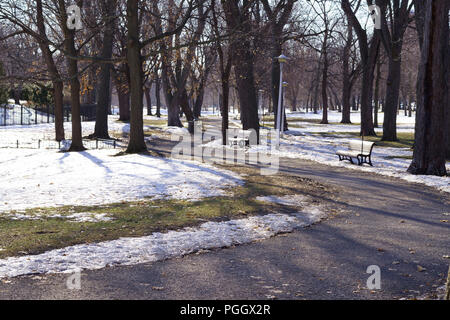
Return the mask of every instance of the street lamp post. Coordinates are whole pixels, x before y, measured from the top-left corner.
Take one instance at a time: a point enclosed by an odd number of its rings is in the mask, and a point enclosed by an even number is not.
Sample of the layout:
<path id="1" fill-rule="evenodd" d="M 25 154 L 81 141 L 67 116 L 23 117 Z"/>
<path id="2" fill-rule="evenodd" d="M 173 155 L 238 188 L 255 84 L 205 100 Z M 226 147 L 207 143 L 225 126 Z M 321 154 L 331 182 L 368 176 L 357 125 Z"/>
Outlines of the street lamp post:
<path id="1" fill-rule="evenodd" d="M 277 139 L 276 143 L 278 149 L 280 145 L 280 138 L 281 118 L 281 100 L 282 96 L 283 72 L 283 64 L 287 61 L 287 57 L 282 54 L 278 57 L 275 58 L 279 61 L 280 68 L 280 72 L 279 93 L 278 99 L 277 116 L 276 124 L 277 128 Z"/>

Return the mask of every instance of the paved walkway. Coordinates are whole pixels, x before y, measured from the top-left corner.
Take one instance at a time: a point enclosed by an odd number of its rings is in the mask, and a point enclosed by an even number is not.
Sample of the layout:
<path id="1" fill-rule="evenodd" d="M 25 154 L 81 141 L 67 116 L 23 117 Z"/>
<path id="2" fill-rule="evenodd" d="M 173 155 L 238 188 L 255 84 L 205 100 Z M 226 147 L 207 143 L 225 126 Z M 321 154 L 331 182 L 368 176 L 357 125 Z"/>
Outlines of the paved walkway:
<path id="1" fill-rule="evenodd" d="M 93 271 L 83 271 L 81 278 L 81 290 L 66 290 L 67 275 L 30 276 L 8 279 L 9 283 L 0 282 L 0 299 L 16 298 L 37 299 L 264 299 L 392 299 L 434 293 L 437 286 L 443 283 L 450 261 L 442 256 L 450 254 L 450 224 L 440 221 L 449 218 L 442 214 L 450 211 L 450 197 L 430 188 L 383 176 L 340 168 L 334 168 L 304 160 L 282 159 L 281 170 L 287 173 L 313 179 L 322 183 L 340 187 L 337 205 L 346 207 L 348 212 L 305 229 L 272 238 L 261 242 L 213 251 L 155 263 L 109 268 Z M 367 277 L 366 268 L 370 265 L 378 265 L 381 269 L 381 290 L 372 291 L 365 289 Z"/>

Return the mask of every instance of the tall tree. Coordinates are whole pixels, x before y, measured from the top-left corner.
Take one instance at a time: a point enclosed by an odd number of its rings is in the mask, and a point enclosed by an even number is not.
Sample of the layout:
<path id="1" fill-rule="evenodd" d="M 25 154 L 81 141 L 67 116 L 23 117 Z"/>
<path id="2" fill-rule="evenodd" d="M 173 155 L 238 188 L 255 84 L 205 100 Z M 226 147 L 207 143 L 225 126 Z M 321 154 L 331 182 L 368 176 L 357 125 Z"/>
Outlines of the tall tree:
<path id="1" fill-rule="evenodd" d="M 85 150 L 83 145 L 82 136 L 80 98 L 80 84 L 78 70 L 78 64 L 77 60 L 78 52 L 75 45 L 75 29 L 69 29 L 67 25 L 68 18 L 66 6 L 64 0 L 58 0 L 60 25 L 63 31 L 64 37 L 64 46 L 68 70 L 71 97 L 72 123 L 72 139 L 69 151 L 80 151 Z M 75 3 L 81 8 L 83 4 L 83 0 L 79 0 Z"/>
<path id="2" fill-rule="evenodd" d="M 349 0 L 341 0 L 341 6 L 350 21 L 357 36 L 360 51 L 362 74 L 361 97 L 361 134 L 367 136 L 376 135 L 373 124 L 372 103 L 374 72 L 375 67 L 380 44 L 380 32 L 375 31 L 370 41 L 368 41 L 368 35 L 366 30 L 361 25 L 357 17 L 356 12 L 361 4 L 361 0 L 359 0 L 356 10 L 353 10 Z"/>
<path id="3" fill-rule="evenodd" d="M 109 138 L 108 127 L 108 116 L 111 98 L 110 97 L 111 92 L 110 88 L 111 78 L 111 65 L 108 63 L 102 63 L 100 67 L 99 76 L 99 82 L 97 99 L 96 118 L 95 129 L 93 137 L 107 139 Z M 114 32 L 114 23 L 116 11 L 117 0 L 100 0 L 101 11 L 103 14 L 104 28 L 104 32 L 102 41 L 101 58 L 107 60 L 111 59 L 113 50 Z"/>
<path id="4" fill-rule="evenodd" d="M 386 86 L 386 93 L 384 111 L 383 133 L 382 140 L 393 141 L 397 140 L 396 123 L 401 77 L 401 56 L 403 45 L 403 37 L 410 20 L 410 14 L 412 7 L 412 2 L 409 0 L 377 0 L 376 2 L 381 9 L 381 38 L 388 60 L 388 74 Z"/>
<path id="5" fill-rule="evenodd" d="M 127 36 L 127 63 L 130 75 L 130 98 L 131 106 L 130 129 L 130 137 L 126 153 L 137 153 L 146 151 L 147 149 L 144 137 L 143 124 L 143 78 L 144 74 L 143 69 L 143 57 L 140 51 L 145 47 L 154 43 L 181 32 L 189 19 L 194 8 L 193 1 L 188 1 L 188 7 L 182 16 L 181 22 L 164 32 L 157 32 L 152 36 L 141 40 L 141 23 L 139 5 L 144 3 L 138 0 L 127 0 L 127 15 L 126 19 L 128 33 Z M 158 12 L 153 13 L 158 15 Z"/>
<path id="6" fill-rule="evenodd" d="M 131 114 L 130 121 L 130 134 L 129 143 L 126 152 L 129 153 L 139 153 L 147 150 L 143 129 L 143 69 L 141 52 L 140 33 L 139 8 L 139 0 L 127 0 L 127 26 L 128 30 L 127 53 L 127 62 L 131 76 L 130 81 Z"/>
<path id="7" fill-rule="evenodd" d="M 221 98 L 221 109 L 222 121 L 221 125 L 222 139 L 222 145 L 228 145 L 227 136 L 227 132 L 229 125 L 229 92 L 230 84 L 229 84 L 232 65 L 232 53 L 234 49 L 235 42 L 233 40 L 229 41 L 227 51 L 225 49 L 225 42 L 220 40 L 221 35 L 222 20 L 219 14 L 221 11 L 216 6 L 216 1 L 212 0 L 212 27 L 214 35 L 216 39 L 216 47 L 219 58 L 219 63 L 220 79 L 222 91 Z M 230 30 L 226 31 L 230 33 Z"/>
<path id="8" fill-rule="evenodd" d="M 351 108 L 350 104 L 352 89 L 355 83 L 359 76 L 360 68 L 359 61 L 357 61 L 357 56 L 355 52 L 355 43 L 353 35 L 353 29 L 352 25 L 349 20 L 347 23 L 347 28 L 345 36 L 345 43 L 342 52 L 342 116 L 341 123 L 351 123 Z"/>
<path id="9" fill-rule="evenodd" d="M 233 30 L 238 38 L 239 44 L 234 51 L 234 59 L 233 63 L 239 100 L 241 115 L 241 121 L 244 130 L 254 129 L 259 137 L 259 131 L 258 104 L 254 73 L 255 56 L 252 44 L 252 7 L 256 1 L 248 0 L 241 1 L 235 0 L 221 0 L 228 29 Z"/>
<path id="10" fill-rule="evenodd" d="M 297 0 L 282 0 L 278 1 L 271 6 L 268 0 L 261 0 L 270 25 L 270 38 L 271 54 L 272 58 L 279 57 L 282 53 L 282 47 L 285 40 L 285 34 L 284 29 L 290 18 L 294 5 Z M 277 59 L 273 59 L 271 69 L 271 84 L 272 102 L 274 106 L 278 105 L 280 74 L 280 66 Z M 277 127 L 277 114 L 278 110 L 275 106 L 274 111 L 274 126 Z M 288 130 L 286 118 L 286 114 L 284 112 L 284 124 L 283 129 Z"/>
<path id="11" fill-rule="evenodd" d="M 44 60 L 47 67 L 47 71 L 52 82 L 55 108 L 55 138 L 58 142 L 64 140 L 65 136 L 64 132 L 63 101 L 64 97 L 63 93 L 64 85 L 61 75 L 54 58 L 54 53 L 50 48 L 51 43 L 47 35 L 46 28 L 45 14 L 43 9 L 42 0 L 37 0 L 34 7 L 34 3 L 30 2 L 26 3 L 29 8 L 35 8 L 36 15 L 36 19 L 29 19 L 36 23 L 36 32 L 30 24 L 23 20 L 23 18 L 14 14 L 15 12 L 20 11 L 15 5 L 10 4 L 7 7 L 6 3 L 0 7 L 1 18 L 9 21 L 20 28 L 20 33 L 25 33 L 33 37 L 39 45 Z M 35 11 L 26 11 L 31 13 Z"/>

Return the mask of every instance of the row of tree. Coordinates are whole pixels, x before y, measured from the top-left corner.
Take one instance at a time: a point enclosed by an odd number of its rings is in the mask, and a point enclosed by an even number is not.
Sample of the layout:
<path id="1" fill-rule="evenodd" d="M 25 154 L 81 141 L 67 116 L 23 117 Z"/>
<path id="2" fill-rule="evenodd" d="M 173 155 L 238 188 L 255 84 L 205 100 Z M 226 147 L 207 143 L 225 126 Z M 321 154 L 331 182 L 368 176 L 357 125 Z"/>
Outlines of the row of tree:
<path id="1" fill-rule="evenodd" d="M 82 26 L 80 30 L 69 27 L 75 16 L 68 16 L 69 1 L 60 0 L 0 0 L 0 42 L 2 49 L 0 56 L 8 72 L 1 78 L 17 85 L 26 82 L 51 83 L 55 108 L 55 128 L 57 141 L 64 139 L 63 114 L 64 95 L 70 96 L 72 115 L 72 151 L 84 150 L 81 132 L 80 99 L 87 95 L 97 103 L 97 116 L 94 137 L 108 138 L 108 115 L 111 103 L 111 83 L 116 87 L 121 120 L 130 121 L 130 137 L 127 152 L 146 151 L 143 128 L 144 96 L 147 101 L 147 112 L 151 114 L 152 86 L 160 115 L 161 93 L 166 103 L 169 126 L 182 126 L 180 114 L 190 121 L 199 118 L 206 91 L 219 87 L 224 141 L 228 122 L 230 90 L 234 89 L 238 101 L 243 129 L 254 129 L 259 133 L 258 107 L 261 94 L 269 100 L 276 117 L 279 93 L 280 67 L 276 57 L 283 53 L 290 57 L 286 78 L 289 82 L 286 94 L 294 110 L 300 105 L 317 112 L 322 109 L 322 124 L 328 124 L 328 108 L 342 111 L 342 123 L 349 123 L 351 109 L 359 108 L 361 115 L 361 135 L 374 135 L 378 122 L 378 110 L 381 104 L 384 115 L 382 140 L 397 140 L 397 116 L 399 105 L 411 116 L 413 107 L 417 108 L 414 159 L 409 170 L 413 173 L 445 174 L 445 156 L 450 157 L 450 121 L 448 101 L 448 21 L 449 1 L 429 0 L 220 0 L 124 0 L 74 1 L 80 9 Z M 380 28 L 374 28 L 370 22 L 368 7 L 378 5 Z"/>

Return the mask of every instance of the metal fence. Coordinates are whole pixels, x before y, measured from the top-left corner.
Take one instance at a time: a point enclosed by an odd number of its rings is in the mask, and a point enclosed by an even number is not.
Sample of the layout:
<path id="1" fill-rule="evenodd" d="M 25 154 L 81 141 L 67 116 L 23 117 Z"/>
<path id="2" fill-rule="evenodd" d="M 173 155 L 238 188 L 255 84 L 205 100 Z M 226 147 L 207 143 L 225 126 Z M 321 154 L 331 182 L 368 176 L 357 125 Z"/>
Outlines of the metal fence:
<path id="1" fill-rule="evenodd" d="M 46 140 L 42 139 L 32 140 L 21 140 L 17 139 L 17 140 L 0 141 L 0 149 L 6 149 L 10 148 L 19 149 L 46 149 L 67 150 L 70 148 L 71 142 L 70 140 L 64 140 L 59 142 L 54 140 Z M 120 141 L 113 140 L 99 139 L 83 139 L 83 145 L 88 149 L 114 149 L 123 147 Z"/>
<path id="2" fill-rule="evenodd" d="M 6 105 L 0 106 L 0 126 L 21 125 L 28 125 L 50 123 L 55 123 L 54 106 L 41 106 L 32 107 L 21 105 L 15 105 L 10 104 Z M 89 104 L 81 105 L 81 115 L 82 121 L 91 121 L 95 120 L 96 105 Z M 69 122 L 72 120 L 70 106 L 65 106 L 63 112 L 65 122 Z"/>

